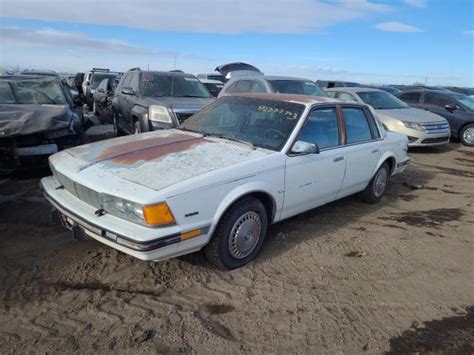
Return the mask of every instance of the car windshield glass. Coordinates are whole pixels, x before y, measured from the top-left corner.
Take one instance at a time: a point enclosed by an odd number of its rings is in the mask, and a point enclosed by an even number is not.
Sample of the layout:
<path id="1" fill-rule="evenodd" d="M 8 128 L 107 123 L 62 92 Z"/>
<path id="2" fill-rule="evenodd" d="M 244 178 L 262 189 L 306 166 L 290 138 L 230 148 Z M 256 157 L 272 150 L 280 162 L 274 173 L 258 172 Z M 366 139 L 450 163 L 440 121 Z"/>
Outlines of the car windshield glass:
<path id="1" fill-rule="evenodd" d="M 327 94 L 316 84 L 310 81 L 294 80 L 269 80 L 270 83 L 274 91 L 278 93 L 293 94 L 311 95 L 318 96 L 327 96 Z"/>
<path id="2" fill-rule="evenodd" d="M 94 74 L 91 79 L 91 87 L 93 87 L 94 88 L 98 86 L 103 79 L 111 78 L 115 78 L 115 75 L 105 74 Z"/>
<path id="3" fill-rule="evenodd" d="M 474 98 L 468 96 L 460 95 L 455 97 L 458 99 L 457 100 L 466 107 L 470 111 L 474 111 Z"/>
<path id="4" fill-rule="evenodd" d="M 141 91 L 144 96 L 157 97 L 161 97 L 165 96 L 170 97 L 186 97 L 207 98 L 212 97 L 205 87 L 197 78 L 184 76 L 148 73 L 144 73 L 142 76 L 141 84 Z"/>
<path id="5" fill-rule="evenodd" d="M 409 106 L 394 96 L 387 92 L 383 91 L 367 91 L 365 92 L 359 92 L 357 93 L 364 103 L 371 105 L 375 109 L 399 109 L 406 108 Z"/>
<path id="6" fill-rule="evenodd" d="M 228 96 L 221 99 L 210 105 L 184 122 L 181 127 L 185 130 L 189 130 L 201 133 L 205 135 L 215 135 L 224 138 L 249 142 L 254 146 L 277 151 L 281 150 L 305 109 L 304 105 L 282 101 Z"/>
<path id="7" fill-rule="evenodd" d="M 57 104 L 61 105 L 66 104 L 66 100 L 60 84 L 54 81 L 32 80 L 23 80 L 21 81 L 10 81 L 6 83 L 2 83 L 2 86 L 0 90 L 0 102 L 3 103 L 30 104 Z M 5 84 L 10 85 L 10 91 L 8 91 Z M 15 102 L 11 102 L 11 98 L 10 93 L 13 97 Z"/>

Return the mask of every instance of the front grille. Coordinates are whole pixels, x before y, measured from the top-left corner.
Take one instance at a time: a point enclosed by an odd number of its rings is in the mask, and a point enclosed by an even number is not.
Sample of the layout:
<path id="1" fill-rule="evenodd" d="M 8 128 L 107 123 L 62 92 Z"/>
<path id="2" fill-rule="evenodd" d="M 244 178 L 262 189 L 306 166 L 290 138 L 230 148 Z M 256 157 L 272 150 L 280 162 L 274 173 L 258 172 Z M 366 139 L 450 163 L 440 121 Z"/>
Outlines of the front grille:
<path id="1" fill-rule="evenodd" d="M 64 187 L 64 189 L 80 200 L 98 209 L 101 208 L 102 203 L 102 199 L 100 193 L 86 187 L 70 179 L 64 175 L 56 171 L 55 175 L 60 184 Z"/>
<path id="2" fill-rule="evenodd" d="M 449 124 L 446 122 L 441 122 L 439 123 L 428 123 L 422 124 L 423 129 L 428 133 L 431 134 L 436 134 L 445 133 L 449 132 Z"/>
<path id="3" fill-rule="evenodd" d="M 422 144 L 426 144 L 437 143 L 447 142 L 449 139 L 449 137 L 440 137 L 436 138 L 432 138 L 424 139 L 422 142 Z"/>

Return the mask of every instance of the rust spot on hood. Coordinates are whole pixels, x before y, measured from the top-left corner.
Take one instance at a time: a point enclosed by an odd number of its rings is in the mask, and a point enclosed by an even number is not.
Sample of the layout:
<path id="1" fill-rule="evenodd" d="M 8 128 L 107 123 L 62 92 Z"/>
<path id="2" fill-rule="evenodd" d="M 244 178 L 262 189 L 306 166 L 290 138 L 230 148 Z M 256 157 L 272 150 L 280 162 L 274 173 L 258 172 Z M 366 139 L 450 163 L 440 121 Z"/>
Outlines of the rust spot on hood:
<path id="1" fill-rule="evenodd" d="M 167 155 L 188 150 L 197 145 L 210 143 L 214 143 L 201 137 L 197 137 L 183 134 L 175 134 L 167 137 L 153 137 L 140 140 L 137 136 L 137 140 L 110 147 L 104 148 L 97 158 L 97 161 L 101 161 L 110 160 L 116 163 L 123 164 L 133 164 L 139 161 L 149 161 L 160 158 Z"/>

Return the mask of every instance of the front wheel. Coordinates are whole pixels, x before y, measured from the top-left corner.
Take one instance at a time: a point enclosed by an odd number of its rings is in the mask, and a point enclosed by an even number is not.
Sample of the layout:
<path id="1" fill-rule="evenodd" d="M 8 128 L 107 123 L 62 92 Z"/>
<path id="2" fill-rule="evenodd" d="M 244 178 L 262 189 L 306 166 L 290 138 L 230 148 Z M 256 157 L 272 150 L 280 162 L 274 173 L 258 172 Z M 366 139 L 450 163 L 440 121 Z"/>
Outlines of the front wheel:
<path id="1" fill-rule="evenodd" d="M 135 135 L 138 134 L 142 133 L 142 128 L 139 120 L 136 120 L 134 124 L 134 133 Z"/>
<path id="2" fill-rule="evenodd" d="M 386 162 L 382 164 L 382 165 L 371 180 L 366 188 L 360 195 L 362 201 L 369 204 L 373 204 L 378 202 L 381 200 L 384 193 L 389 179 L 389 175 L 390 169 Z"/>
<path id="3" fill-rule="evenodd" d="M 262 202 L 253 197 L 245 197 L 234 204 L 224 215 L 221 219 L 214 233 L 210 242 L 204 249 L 206 256 L 210 262 L 219 267 L 227 269 L 234 269 L 244 266 L 256 257 L 261 249 L 267 232 L 268 220 L 266 210 Z"/>
<path id="4" fill-rule="evenodd" d="M 462 144 L 468 146 L 474 146 L 474 124 L 469 124 L 465 126 L 461 129 L 460 135 L 460 139 Z"/>

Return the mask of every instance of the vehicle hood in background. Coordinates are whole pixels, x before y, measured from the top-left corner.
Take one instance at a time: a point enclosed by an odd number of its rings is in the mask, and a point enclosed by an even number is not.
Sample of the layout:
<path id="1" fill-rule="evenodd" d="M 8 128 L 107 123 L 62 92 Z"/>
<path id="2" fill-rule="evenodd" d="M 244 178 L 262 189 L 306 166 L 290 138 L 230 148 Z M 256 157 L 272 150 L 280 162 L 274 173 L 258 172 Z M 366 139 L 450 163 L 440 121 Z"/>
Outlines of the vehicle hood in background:
<path id="1" fill-rule="evenodd" d="M 69 127 L 73 114 L 68 105 L 22 105 L 6 104 L 0 106 L 0 138 L 25 135 L 63 129 Z"/>
<path id="2" fill-rule="evenodd" d="M 443 123 L 447 121 L 444 118 L 440 116 L 425 110 L 414 108 L 404 108 L 402 109 L 382 109 L 375 110 L 378 117 L 382 120 L 386 117 L 390 119 L 397 119 L 395 120 L 414 122 L 420 123 L 443 122 Z"/>
<path id="3" fill-rule="evenodd" d="M 215 101 L 215 98 L 199 98 L 177 97 L 144 97 L 143 102 L 145 106 L 156 105 L 162 105 L 170 108 L 176 112 L 192 112 L 192 113 L 200 111 L 203 107 Z"/>
<path id="4" fill-rule="evenodd" d="M 177 130 L 162 130 L 143 134 L 124 137 L 90 144 L 69 149 L 60 154 L 53 156 L 52 160 L 58 170 L 61 170 L 60 159 L 67 159 L 67 154 L 81 160 L 74 167 L 78 170 L 70 173 L 79 173 L 88 169 L 94 167 L 124 179 L 155 190 L 159 190 L 166 187 L 197 176 L 251 159 L 261 157 L 272 153 L 268 151 L 259 149 L 253 149 L 238 143 L 227 143 L 221 139 L 207 138 L 199 134 L 190 133 Z"/>

